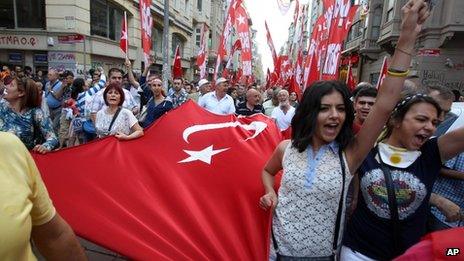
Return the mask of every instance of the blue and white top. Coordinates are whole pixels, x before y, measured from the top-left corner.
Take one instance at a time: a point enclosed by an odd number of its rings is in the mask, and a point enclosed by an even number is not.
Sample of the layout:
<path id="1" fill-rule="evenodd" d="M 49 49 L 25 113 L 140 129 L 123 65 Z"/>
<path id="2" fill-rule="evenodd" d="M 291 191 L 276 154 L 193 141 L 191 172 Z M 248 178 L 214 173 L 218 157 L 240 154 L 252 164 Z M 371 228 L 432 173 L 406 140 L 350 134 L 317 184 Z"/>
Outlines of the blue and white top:
<path id="1" fill-rule="evenodd" d="M 358 170 L 360 182 L 360 189 L 356 208 L 347 226 L 344 241 L 344 245 L 370 258 L 381 260 L 390 260 L 395 258 L 395 250 L 393 238 L 393 228 L 391 224 L 387 190 L 384 175 L 377 158 L 378 147 L 372 149 Z M 399 168 L 387 165 L 390 170 L 395 191 L 398 209 L 400 233 L 400 250 L 404 251 L 419 241 L 426 231 L 426 224 L 429 211 L 429 201 L 433 185 L 441 168 L 441 159 L 437 142 L 437 138 L 431 138 L 420 149 L 421 154 L 412 164 L 405 168 Z"/>
<path id="2" fill-rule="evenodd" d="M 0 99 L 0 131 L 9 132 L 15 134 L 25 145 L 30 150 L 34 148 L 36 144 L 36 138 L 41 134 L 45 141 L 42 145 L 51 150 L 58 146 L 58 140 L 53 130 L 51 122 L 49 118 L 44 116 L 43 111 L 39 108 L 28 109 L 25 113 L 18 113 L 9 107 L 7 100 Z M 34 136 L 34 130 L 41 131 Z M 34 122 L 36 126 L 34 129 Z"/>
<path id="3" fill-rule="evenodd" d="M 333 254 L 333 244 L 337 215 L 343 182 L 341 165 L 338 153 L 339 147 L 335 141 L 320 148 L 315 156 L 311 145 L 302 153 L 292 146 L 290 142 L 285 150 L 283 158 L 283 174 L 280 188 L 278 192 L 278 201 L 273 218 L 273 229 L 278 248 L 278 253 L 285 256 L 312 257 L 318 257 L 329 256 Z M 346 167 L 345 191 L 347 191 L 352 177 Z M 340 228 L 338 243 L 340 242 L 343 227 Z M 342 211 L 342 225 L 345 215 Z M 346 160 L 344 156 L 345 166 L 347 166 Z"/>
<path id="4" fill-rule="evenodd" d="M 463 179 L 454 179 L 441 176 L 438 176 L 433 188 L 433 192 L 446 198 L 456 204 L 462 209 L 464 209 L 464 153 L 462 153 L 457 156 L 451 159 L 445 163 L 445 166 L 451 169 L 461 172 L 463 175 Z M 443 213 L 434 206 L 432 206 L 431 209 L 432 214 L 439 220 L 445 224 L 451 227 L 464 226 L 464 222 L 458 223 L 460 222 L 445 222 L 446 218 Z"/>

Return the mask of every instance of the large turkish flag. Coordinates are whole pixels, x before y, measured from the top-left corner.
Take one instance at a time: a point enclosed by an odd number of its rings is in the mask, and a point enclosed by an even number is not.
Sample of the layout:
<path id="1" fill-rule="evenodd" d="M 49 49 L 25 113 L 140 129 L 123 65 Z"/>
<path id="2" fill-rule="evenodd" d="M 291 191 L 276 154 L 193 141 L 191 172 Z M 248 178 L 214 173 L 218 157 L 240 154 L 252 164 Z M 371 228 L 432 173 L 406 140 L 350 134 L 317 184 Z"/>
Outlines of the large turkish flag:
<path id="1" fill-rule="evenodd" d="M 270 212 L 262 211 L 257 204 L 263 193 L 261 173 L 263 167 L 282 136 L 272 120 L 261 114 L 250 117 L 222 116 L 209 113 L 190 101 L 161 118 L 145 132 L 145 136 L 135 140 L 123 142 L 111 137 L 87 144 L 44 155 L 34 155 L 36 161 L 52 199 L 59 212 L 70 224 L 77 234 L 94 242 L 136 260 L 266 260 L 269 243 Z"/>

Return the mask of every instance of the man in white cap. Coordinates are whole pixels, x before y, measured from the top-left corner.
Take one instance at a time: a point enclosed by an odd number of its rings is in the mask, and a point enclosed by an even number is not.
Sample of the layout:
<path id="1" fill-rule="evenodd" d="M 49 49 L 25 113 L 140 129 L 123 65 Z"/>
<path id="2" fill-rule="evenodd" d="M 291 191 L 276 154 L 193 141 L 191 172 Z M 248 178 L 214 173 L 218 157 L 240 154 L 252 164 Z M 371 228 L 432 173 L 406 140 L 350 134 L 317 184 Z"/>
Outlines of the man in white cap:
<path id="1" fill-rule="evenodd" d="M 227 79 L 221 77 L 216 80 L 216 86 L 215 91 L 204 94 L 201 98 L 198 103 L 200 106 L 213 113 L 218 114 L 224 115 L 229 114 L 235 114 L 235 107 L 233 99 L 231 96 L 227 95 L 228 83 Z"/>
<path id="2" fill-rule="evenodd" d="M 201 79 L 198 83 L 199 92 L 200 92 L 199 96 L 198 101 L 199 102 L 203 96 L 207 93 L 211 91 L 211 83 L 206 79 Z"/>

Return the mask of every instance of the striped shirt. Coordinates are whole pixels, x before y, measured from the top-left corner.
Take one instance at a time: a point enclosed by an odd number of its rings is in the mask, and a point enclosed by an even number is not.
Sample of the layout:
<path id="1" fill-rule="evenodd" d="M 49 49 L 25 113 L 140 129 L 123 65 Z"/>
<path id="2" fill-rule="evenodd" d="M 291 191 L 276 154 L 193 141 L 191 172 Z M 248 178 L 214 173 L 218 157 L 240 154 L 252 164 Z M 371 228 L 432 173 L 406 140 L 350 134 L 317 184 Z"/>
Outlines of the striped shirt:
<path id="1" fill-rule="evenodd" d="M 101 74 L 100 79 L 100 81 L 86 91 L 79 93 L 76 101 L 79 114 L 79 115 L 84 116 L 86 116 L 85 113 L 86 98 L 92 96 L 102 89 L 105 86 L 106 82 L 106 76 L 103 74 Z"/>

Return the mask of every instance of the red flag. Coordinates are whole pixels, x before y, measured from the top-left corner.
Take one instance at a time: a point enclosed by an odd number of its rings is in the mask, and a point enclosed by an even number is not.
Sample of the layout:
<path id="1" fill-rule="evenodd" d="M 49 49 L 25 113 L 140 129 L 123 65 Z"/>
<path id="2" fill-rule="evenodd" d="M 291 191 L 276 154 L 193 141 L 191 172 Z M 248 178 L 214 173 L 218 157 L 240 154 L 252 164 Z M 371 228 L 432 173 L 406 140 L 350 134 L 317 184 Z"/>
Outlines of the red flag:
<path id="1" fill-rule="evenodd" d="M 58 211 L 68 222 L 77 234 L 134 260 L 267 260 L 269 245 L 270 211 L 262 211 L 257 204 L 263 193 L 261 174 L 263 166 L 281 139 L 280 132 L 272 119 L 262 115 L 254 115 L 250 117 L 223 116 L 209 113 L 190 100 L 177 109 L 170 112 L 145 131 L 145 137 L 129 141 L 122 142 L 113 137 L 43 155 L 33 154 L 51 197 Z M 76 158 L 83 159 L 78 168 L 71 167 Z M 242 164 L 229 164 L 236 161 Z"/>
<path id="2" fill-rule="evenodd" d="M 356 87 L 356 82 L 352 73 L 352 68 L 351 64 L 349 64 L 346 79 L 346 84 L 350 91 L 351 92 L 353 92 Z"/>
<path id="3" fill-rule="evenodd" d="M 200 42 L 200 49 L 198 54 L 196 63 L 200 70 L 200 79 L 205 79 L 207 75 L 206 73 L 207 55 L 207 38 L 209 34 L 208 31 L 208 26 L 204 23 L 202 28 Z"/>
<path id="4" fill-rule="evenodd" d="M 126 54 L 127 57 L 128 53 L 128 35 L 127 20 L 127 16 L 125 10 L 124 12 L 124 16 L 123 18 L 121 30 L 120 45 L 121 50 Z"/>
<path id="5" fill-rule="evenodd" d="M 146 63 L 148 63 L 152 45 L 152 37 L 151 39 L 152 34 L 153 20 L 151 14 L 151 6 L 152 0 L 140 0 L 139 3 L 139 7 L 141 24 L 142 46 L 145 64 Z"/>
<path id="6" fill-rule="evenodd" d="M 173 76 L 172 77 L 174 78 L 183 77 L 183 72 L 181 62 L 181 57 L 179 51 L 179 44 L 176 48 L 174 60 L 173 67 L 173 73 L 172 71 Z"/>
<path id="7" fill-rule="evenodd" d="M 271 35 L 266 21 L 265 20 L 266 35 L 267 39 L 267 43 L 271 51 L 272 57 L 273 57 L 274 67 L 274 69 L 277 63 L 277 56 L 273 41 Z"/>
<path id="8" fill-rule="evenodd" d="M 267 68 L 266 81 L 265 88 L 266 90 L 270 88 L 271 84 L 270 86 L 271 78 L 271 74 L 269 68 Z"/>
<path id="9" fill-rule="evenodd" d="M 232 0 L 230 3 L 226 18 L 224 24 L 223 30 L 220 39 L 218 47 L 216 63 L 213 78 L 213 84 L 217 77 L 217 73 L 218 75 L 223 60 L 225 56 L 229 54 L 229 50 L 230 51 L 226 45 L 232 35 L 232 29 L 235 23 L 235 11 L 237 7 L 241 5 L 242 0 Z"/>
<path id="10" fill-rule="evenodd" d="M 382 85 L 383 81 L 385 78 L 387 74 L 388 67 L 387 62 L 387 58 L 385 55 L 382 65 L 379 75 L 379 76 L 376 87 L 379 91 L 380 86 Z"/>

